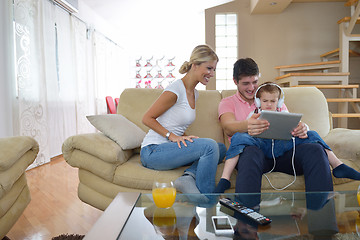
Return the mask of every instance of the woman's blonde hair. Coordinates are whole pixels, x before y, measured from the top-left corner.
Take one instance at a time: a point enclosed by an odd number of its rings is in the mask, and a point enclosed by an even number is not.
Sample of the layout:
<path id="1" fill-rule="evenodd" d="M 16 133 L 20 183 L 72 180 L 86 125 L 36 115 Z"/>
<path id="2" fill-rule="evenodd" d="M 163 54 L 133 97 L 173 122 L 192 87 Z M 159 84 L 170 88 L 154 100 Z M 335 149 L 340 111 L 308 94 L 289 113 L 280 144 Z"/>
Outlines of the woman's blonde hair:
<path id="1" fill-rule="evenodd" d="M 192 64 L 200 65 L 202 63 L 210 61 L 219 61 L 219 59 L 217 55 L 212 48 L 207 45 L 200 45 L 196 47 L 195 47 L 191 54 L 190 61 L 185 61 L 180 68 L 179 71 L 182 74 L 187 73 L 191 68 Z"/>

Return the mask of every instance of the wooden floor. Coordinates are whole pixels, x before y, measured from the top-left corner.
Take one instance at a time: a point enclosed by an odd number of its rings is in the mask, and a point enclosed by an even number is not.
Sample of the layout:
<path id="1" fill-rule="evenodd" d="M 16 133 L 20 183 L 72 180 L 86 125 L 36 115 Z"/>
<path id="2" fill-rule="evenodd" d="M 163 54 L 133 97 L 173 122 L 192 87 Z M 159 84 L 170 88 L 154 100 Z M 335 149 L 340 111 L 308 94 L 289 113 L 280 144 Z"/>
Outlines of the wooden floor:
<path id="1" fill-rule="evenodd" d="M 30 170 L 26 172 L 27 181 L 30 189 L 31 201 L 20 218 L 7 235 L 12 240 L 49 240 L 53 237 L 66 233 L 71 234 L 86 234 L 103 212 L 84 203 L 78 198 L 77 193 L 78 177 L 77 168 L 73 168 L 65 162 L 61 156 L 55 158 L 49 163 Z"/>

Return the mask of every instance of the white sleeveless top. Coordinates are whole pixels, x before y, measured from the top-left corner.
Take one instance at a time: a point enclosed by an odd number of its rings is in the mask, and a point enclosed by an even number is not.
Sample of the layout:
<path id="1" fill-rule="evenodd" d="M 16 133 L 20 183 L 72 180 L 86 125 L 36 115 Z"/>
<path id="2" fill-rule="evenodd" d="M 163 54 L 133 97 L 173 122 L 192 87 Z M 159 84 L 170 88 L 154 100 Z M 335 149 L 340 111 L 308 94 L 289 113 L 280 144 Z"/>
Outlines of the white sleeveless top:
<path id="1" fill-rule="evenodd" d="M 182 80 L 178 79 L 168 86 L 164 91 L 169 91 L 175 93 L 177 96 L 177 100 L 175 104 L 169 109 L 156 119 L 164 128 L 176 135 L 182 136 L 190 124 L 195 120 L 196 116 L 196 110 L 191 108 L 189 104 L 187 99 L 186 90 Z M 143 140 L 141 147 L 143 147 L 152 144 L 159 144 L 167 142 L 171 142 L 163 136 L 150 129 L 149 131 Z M 195 88 L 195 103 L 199 95 L 198 91 Z"/>

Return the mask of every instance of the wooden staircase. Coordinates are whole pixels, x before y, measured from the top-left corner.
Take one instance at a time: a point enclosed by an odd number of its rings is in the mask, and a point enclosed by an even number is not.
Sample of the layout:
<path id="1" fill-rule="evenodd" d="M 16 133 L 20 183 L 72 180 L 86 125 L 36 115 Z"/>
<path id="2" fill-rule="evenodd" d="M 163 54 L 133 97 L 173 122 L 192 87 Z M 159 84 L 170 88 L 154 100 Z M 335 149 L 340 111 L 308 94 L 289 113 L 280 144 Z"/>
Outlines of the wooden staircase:
<path id="1" fill-rule="evenodd" d="M 312 86 L 322 90 L 327 98 L 327 103 L 336 103 L 338 107 L 337 113 L 332 113 L 332 117 L 337 119 L 337 127 L 347 128 L 349 118 L 360 118 L 360 98 L 357 98 L 357 94 L 358 84 L 349 84 L 349 57 L 360 57 L 360 53 L 353 49 L 350 49 L 350 43 L 356 41 L 360 41 L 360 34 L 351 34 L 355 25 L 360 23 L 360 7 L 359 0 L 349 0 L 344 4 L 351 7 L 351 17 L 345 17 L 337 22 L 339 25 L 339 48 L 325 53 L 320 56 L 321 61 L 311 63 L 287 65 L 274 67 L 278 72 L 278 76 L 274 81 L 281 86 L 298 87 Z M 326 92 L 330 89 L 334 89 L 338 91 L 337 98 L 328 98 Z M 349 113 L 349 103 L 351 107 L 354 113 Z"/>
<path id="2" fill-rule="evenodd" d="M 320 54 L 321 61 L 325 61 L 323 62 L 330 60 L 328 59 L 338 58 L 339 56 L 339 54 L 340 48 L 337 48 L 337 49 L 330 51 L 321 55 Z M 360 55 L 360 53 L 357 52 L 350 49 L 349 50 L 349 57 L 359 57 Z M 340 64 L 340 61 L 339 62 Z"/>

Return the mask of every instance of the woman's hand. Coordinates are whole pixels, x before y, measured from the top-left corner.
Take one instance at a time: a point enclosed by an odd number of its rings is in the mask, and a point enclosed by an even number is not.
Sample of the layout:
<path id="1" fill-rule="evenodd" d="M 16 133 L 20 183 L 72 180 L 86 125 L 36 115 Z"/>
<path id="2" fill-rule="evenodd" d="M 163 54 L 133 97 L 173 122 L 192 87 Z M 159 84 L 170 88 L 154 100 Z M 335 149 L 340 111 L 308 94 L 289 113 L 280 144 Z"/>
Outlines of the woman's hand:
<path id="1" fill-rule="evenodd" d="M 291 134 L 296 137 L 303 138 L 303 139 L 308 137 L 307 133 L 308 129 L 305 123 L 304 123 L 300 121 L 296 128 L 293 130 Z"/>
<path id="2" fill-rule="evenodd" d="M 173 142 L 177 142 L 179 148 L 181 148 L 181 141 L 185 147 L 187 147 L 186 140 L 192 142 L 193 142 L 192 138 L 200 138 L 197 136 L 192 135 L 188 136 L 178 136 L 173 133 L 171 133 L 169 137 L 169 140 Z"/>
<path id="3" fill-rule="evenodd" d="M 270 124 L 269 123 L 267 120 L 259 119 L 258 118 L 260 115 L 260 113 L 255 113 L 247 120 L 248 124 L 248 134 L 252 136 L 255 135 L 257 135 L 263 132 L 268 129 Z"/>

